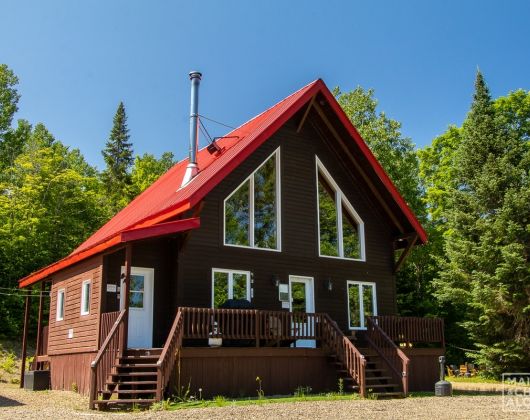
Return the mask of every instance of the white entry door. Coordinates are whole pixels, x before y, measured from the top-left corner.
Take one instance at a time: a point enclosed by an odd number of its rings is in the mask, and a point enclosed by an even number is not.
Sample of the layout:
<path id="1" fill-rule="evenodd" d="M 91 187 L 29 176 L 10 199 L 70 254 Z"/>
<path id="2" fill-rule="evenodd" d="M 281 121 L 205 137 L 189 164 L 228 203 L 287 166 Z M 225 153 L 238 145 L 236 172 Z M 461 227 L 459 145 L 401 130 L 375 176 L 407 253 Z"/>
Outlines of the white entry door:
<path id="1" fill-rule="evenodd" d="M 314 313 L 315 311 L 314 296 L 314 281 L 312 277 L 305 277 L 290 275 L 289 280 L 290 312 L 297 312 Z M 301 318 L 299 321 L 295 318 L 293 322 L 293 328 L 298 335 L 313 335 L 315 331 L 314 318 L 307 319 Z M 316 341 L 312 339 L 300 339 L 295 342 L 295 347 L 303 347 L 316 348 Z"/>
<path id="2" fill-rule="evenodd" d="M 153 302 L 154 280 L 154 269 L 150 268 L 131 267 L 131 276 L 129 296 L 128 348 L 152 348 L 153 326 Z M 123 293 L 120 293 L 120 306 L 123 310 L 124 304 L 124 298 Z M 124 290 L 124 282 L 122 281 L 120 292 Z M 122 274 L 124 271 L 124 267 L 122 267 Z"/>

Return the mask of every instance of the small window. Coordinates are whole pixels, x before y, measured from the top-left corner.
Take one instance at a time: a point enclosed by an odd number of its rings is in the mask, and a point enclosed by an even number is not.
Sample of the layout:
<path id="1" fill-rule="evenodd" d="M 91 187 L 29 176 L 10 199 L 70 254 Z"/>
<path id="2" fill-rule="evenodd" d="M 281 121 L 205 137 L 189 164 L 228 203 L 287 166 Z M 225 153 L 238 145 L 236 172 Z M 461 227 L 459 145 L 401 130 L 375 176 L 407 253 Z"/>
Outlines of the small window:
<path id="1" fill-rule="evenodd" d="M 349 329 L 366 329 L 367 317 L 377 315 L 376 290 L 376 283 L 368 282 L 347 281 L 348 305 L 348 309 Z"/>
<path id="2" fill-rule="evenodd" d="M 327 170 L 322 164 L 318 158 L 316 158 L 317 168 L 317 186 L 319 241 L 319 256 L 340 258 L 365 261 L 364 244 L 364 225 L 361 219 L 342 192 Z"/>
<path id="3" fill-rule="evenodd" d="M 263 163 L 234 191 L 224 200 L 224 245 L 246 247 L 270 250 L 280 250 L 280 179 L 279 175 L 280 167 L 279 149 L 278 149 Z"/>
<path id="4" fill-rule="evenodd" d="M 242 271 L 218 269 L 212 269 L 212 308 L 218 308 L 229 299 L 245 299 L 250 301 L 250 272 Z"/>
<path id="5" fill-rule="evenodd" d="M 81 315 L 88 315 L 90 312 L 91 287 L 91 280 L 86 280 L 82 282 L 81 304 Z"/>
<path id="6" fill-rule="evenodd" d="M 57 300 L 56 321 L 60 321 L 64 319 L 65 298 L 65 289 L 59 289 L 57 293 Z"/>

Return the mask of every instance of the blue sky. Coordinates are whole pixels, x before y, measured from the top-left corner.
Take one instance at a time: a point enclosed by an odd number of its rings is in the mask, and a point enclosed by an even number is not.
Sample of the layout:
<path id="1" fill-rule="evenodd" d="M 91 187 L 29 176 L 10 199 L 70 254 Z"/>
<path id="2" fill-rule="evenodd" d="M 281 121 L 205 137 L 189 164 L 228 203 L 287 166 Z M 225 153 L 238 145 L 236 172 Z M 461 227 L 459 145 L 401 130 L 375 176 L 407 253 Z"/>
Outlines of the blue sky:
<path id="1" fill-rule="evenodd" d="M 16 118 L 26 118 L 32 123 L 43 122 L 58 139 L 81 150 L 89 162 L 102 167 L 101 151 L 108 136 L 117 104 L 123 99 L 128 114 L 131 137 L 136 153 L 173 151 L 178 158 L 186 156 L 188 137 L 189 91 L 188 71 L 196 69 L 203 72 L 200 100 L 200 113 L 231 125 L 239 125 L 308 82 L 321 76 L 330 88 L 338 85 L 345 91 L 361 86 L 375 89 L 381 111 L 403 123 L 403 132 L 420 147 L 428 144 L 451 123 L 460 124 L 470 105 L 474 75 L 478 65 L 483 72 L 494 96 L 500 96 L 518 88 L 530 89 L 530 2 L 526 1 L 282 1 L 118 1 L 45 1 L 3 0 L 0 30 L 0 63 L 8 64 L 20 78 L 19 92 L 22 96 Z M 209 122 L 207 127 L 214 135 L 222 135 L 226 130 Z"/>

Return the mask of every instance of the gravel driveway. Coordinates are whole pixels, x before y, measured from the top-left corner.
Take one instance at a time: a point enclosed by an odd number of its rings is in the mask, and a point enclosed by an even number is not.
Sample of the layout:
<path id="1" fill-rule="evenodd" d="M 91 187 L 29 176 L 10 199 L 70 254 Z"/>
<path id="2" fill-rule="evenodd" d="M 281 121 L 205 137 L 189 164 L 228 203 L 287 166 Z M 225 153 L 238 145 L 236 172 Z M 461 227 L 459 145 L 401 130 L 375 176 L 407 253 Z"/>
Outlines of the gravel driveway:
<path id="1" fill-rule="evenodd" d="M 502 408 L 502 396 L 458 396 L 450 398 L 428 397 L 387 400 L 318 401 L 241 406 L 230 406 L 211 408 L 188 409 L 175 411 L 148 411 L 132 413 L 107 413 L 87 410 L 87 398 L 68 391 L 52 391 L 32 392 L 21 390 L 15 385 L 0 384 L 0 419 L 64 419 L 107 418 L 118 419 L 122 418 L 155 419 L 159 420 L 168 419 L 250 419 L 255 420 L 294 419 L 321 419 L 325 420 L 362 418 L 363 419 L 489 419 L 530 419 L 530 413 L 503 413 Z"/>

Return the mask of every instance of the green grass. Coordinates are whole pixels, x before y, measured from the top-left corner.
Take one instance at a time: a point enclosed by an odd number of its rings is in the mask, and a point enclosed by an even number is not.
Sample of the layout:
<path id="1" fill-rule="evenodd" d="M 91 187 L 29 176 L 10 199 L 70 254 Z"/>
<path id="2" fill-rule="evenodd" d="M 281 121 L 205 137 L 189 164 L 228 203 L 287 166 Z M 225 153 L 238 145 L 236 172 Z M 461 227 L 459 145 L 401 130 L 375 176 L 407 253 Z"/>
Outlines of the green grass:
<path id="1" fill-rule="evenodd" d="M 362 400 L 358 394 L 348 394 L 329 393 L 325 394 L 316 394 L 301 396 L 265 397 L 260 399 L 255 397 L 251 398 L 230 399 L 222 396 L 217 396 L 213 399 L 209 400 L 195 400 L 183 402 L 173 402 L 167 401 L 163 408 L 158 404 L 153 405 L 152 409 L 157 410 L 167 410 L 171 411 L 194 408 L 202 408 L 211 407 L 260 405 L 315 401 L 335 401 Z M 491 394 L 487 394 L 480 392 L 453 391 L 453 396 L 491 396 Z M 435 392 L 410 392 L 407 398 L 420 398 L 433 397 Z M 364 400 L 370 400 L 370 397 Z"/>
<path id="2" fill-rule="evenodd" d="M 343 395 L 331 393 L 329 394 L 320 394 L 300 396 L 273 397 L 237 399 L 229 399 L 219 396 L 216 397 L 212 400 L 199 400 L 183 402 L 173 402 L 168 404 L 164 409 L 171 410 L 176 410 L 192 408 L 214 407 L 225 406 L 236 406 L 257 405 L 283 403 L 313 401 L 323 401 L 346 400 L 359 399 L 358 394 L 353 394 Z"/>

